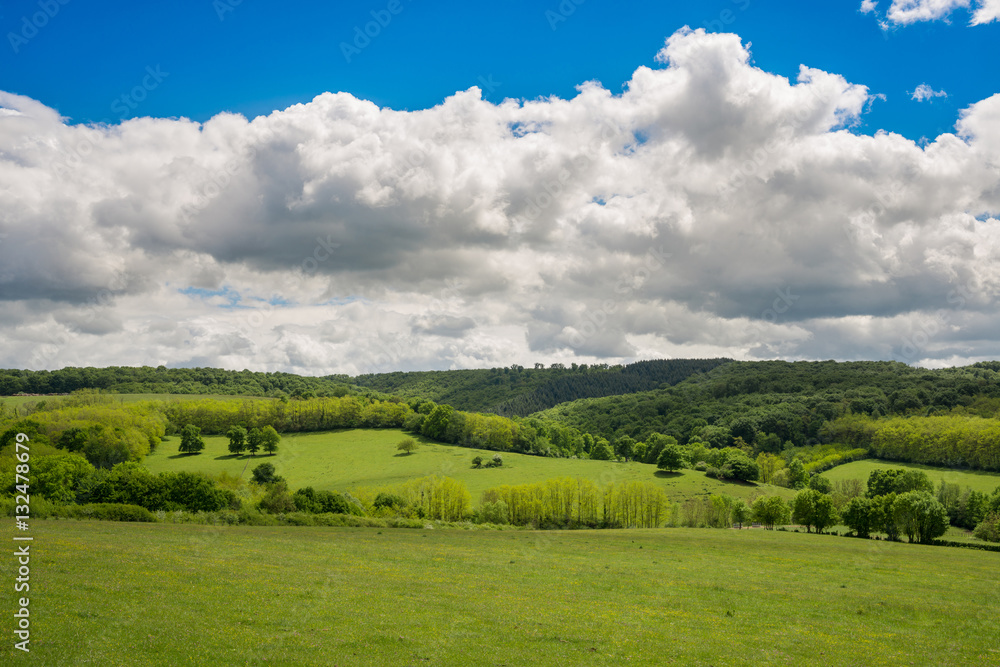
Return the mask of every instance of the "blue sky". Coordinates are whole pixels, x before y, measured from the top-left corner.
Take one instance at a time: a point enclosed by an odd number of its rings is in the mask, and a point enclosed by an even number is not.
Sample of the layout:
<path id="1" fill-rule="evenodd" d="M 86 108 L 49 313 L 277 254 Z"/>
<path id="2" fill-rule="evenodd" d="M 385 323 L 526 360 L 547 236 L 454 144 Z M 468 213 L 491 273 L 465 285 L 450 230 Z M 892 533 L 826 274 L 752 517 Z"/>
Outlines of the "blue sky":
<path id="1" fill-rule="evenodd" d="M 448 3 L 419 0 L 321 3 L 206 0 L 157 3 L 35 0 L 0 5 L 0 366 L 31 369 L 94 365 L 189 365 L 319 374 L 677 358 L 890 359 L 934 368 L 1000 357 L 1000 0 L 891 0 L 820 3 L 719 0 L 698 3 L 573 1 Z"/>
<path id="2" fill-rule="evenodd" d="M 0 4 L 0 25 L 7 42 L 0 50 L 0 89 L 35 98 L 76 122 L 114 121 L 133 116 L 182 117 L 203 121 L 224 110 L 251 117 L 312 99 L 319 93 L 344 91 L 398 110 L 432 107 L 454 92 L 478 85 L 491 100 L 548 96 L 572 97 L 579 83 L 595 79 L 617 92 L 639 65 L 655 66 L 653 58 L 668 36 L 683 25 L 736 33 L 750 44 L 755 66 L 793 79 L 801 64 L 836 73 L 887 98 L 875 101 L 855 131 L 891 130 L 915 140 L 952 130 L 959 110 L 1000 90 L 1000 23 L 969 27 L 969 11 L 957 8 L 946 20 L 880 27 L 874 15 L 860 13 L 858 3 L 763 2 L 759 0 L 719 0 L 693 3 L 655 2 L 614 3 L 591 0 L 584 2 L 432 2 L 400 0 L 393 15 L 387 2 L 264 2 L 257 0 L 183 0 L 167 3 L 52 1 L 46 23 L 35 33 L 24 25 L 46 5 L 35 0 Z M 372 11 L 391 18 L 365 48 L 345 58 L 341 45 L 355 41 L 355 29 L 373 20 Z M 948 95 L 919 103 L 910 97 L 920 83 Z M 145 81 L 157 86 L 125 104 L 119 100 Z M 160 80 L 147 78 L 147 67 L 160 71 Z M 24 43 L 10 35 L 34 35 Z"/>

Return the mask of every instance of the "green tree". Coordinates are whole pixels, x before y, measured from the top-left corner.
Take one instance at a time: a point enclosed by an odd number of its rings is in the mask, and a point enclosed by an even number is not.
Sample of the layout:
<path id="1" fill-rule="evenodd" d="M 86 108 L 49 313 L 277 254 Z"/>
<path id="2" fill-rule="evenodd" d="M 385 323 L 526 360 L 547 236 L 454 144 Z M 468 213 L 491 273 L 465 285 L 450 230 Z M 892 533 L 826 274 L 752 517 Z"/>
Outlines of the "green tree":
<path id="1" fill-rule="evenodd" d="M 771 496 L 761 496 L 755 499 L 751 507 L 751 513 L 753 520 L 759 522 L 767 529 L 773 530 L 775 526 L 787 525 L 790 519 L 790 510 L 788 506 L 780 496 L 773 495 Z"/>
<path id="2" fill-rule="evenodd" d="M 645 463 L 655 464 L 658 462 L 660 454 L 665 446 L 678 444 L 677 439 L 672 436 L 664 435 L 657 433 L 652 433 L 646 440 L 646 448 L 644 460 Z"/>
<path id="3" fill-rule="evenodd" d="M 246 443 L 246 447 L 253 457 L 262 448 L 262 431 L 258 428 L 251 428 L 247 436 Z"/>
<path id="4" fill-rule="evenodd" d="M 808 473 L 804 470 L 804 466 L 802 462 L 799 458 L 793 458 L 789 463 L 787 467 L 788 471 L 788 484 L 789 488 L 798 489 L 804 488 L 808 479 Z"/>
<path id="5" fill-rule="evenodd" d="M 234 455 L 240 455 L 246 446 L 247 431 L 243 426 L 237 425 L 233 425 L 228 430 L 226 435 L 229 440 L 228 450 Z"/>
<path id="6" fill-rule="evenodd" d="M 261 445 L 265 452 L 272 455 L 276 452 L 281 439 L 281 437 L 272 425 L 266 425 L 261 429 L 260 434 Z"/>
<path id="7" fill-rule="evenodd" d="M 848 527 L 859 537 L 868 538 L 873 530 L 877 529 L 882 523 L 881 516 L 881 509 L 878 502 L 866 497 L 857 496 L 851 499 L 843 509 L 842 516 L 844 524 Z"/>
<path id="8" fill-rule="evenodd" d="M 830 497 L 813 489 L 804 489 L 799 492 L 792 501 L 792 520 L 806 526 L 807 532 L 811 532 L 812 528 L 816 528 L 817 533 L 822 533 L 825 528 L 836 524 L 839 519 L 837 512 Z"/>
<path id="9" fill-rule="evenodd" d="M 181 441 L 179 448 L 179 453 L 198 453 L 204 449 L 204 441 L 201 435 L 201 428 L 192 424 L 188 424 L 182 429 L 181 436 Z"/>
<path id="10" fill-rule="evenodd" d="M 295 511 L 296 507 L 294 499 L 288 491 L 287 484 L 283 481 L 279 481 L 268 485 L 268 489 L 264 496 L 259 502 L 259 506 L 262 511 L 268 512 L 274 514 L 281 514 Z"/>
<path id="11" fill-rule="evenodd" d="M 253 481 L 263 485 L 283 481 L 282 478 L 275 474 L 275 468 L 273 464 L 269 462 L 265 462 L 256 466 L 252 471 Z"/>
<path id="12" fill-rule="evenodd" d="M 899 538 L 899 528 L 894 516 L 893 507 L 897 497 L 896 493 L 887 493 L 889 494 L 878 496 L 872 498 L 873 505 L 879 508 L 873 514 L 877 521 L 877 530 L 886 534 L 887 538 L 892 541 L 897 541 Z"/>
<path id="13" fill-rule="evenodd" d="M 830 494 L 833 489 L 832 484 L 829 479 L 817 474 L 810 477 L 809 482 L 809 488 L 824 494 Z"/>
<path id="14" fill-rule="evenodd" d="M 437 405 L 430 413 L 424 421 L 421 427 L 422 434 L 427 437 L 436 440 L 444 440 L 447 429 L 455 411 L 450 405 Z"/>
<path id="15" fill-rule="evenodd" d="M 472 464 L 473 468 L 481 468 L 483 463 L 483 459 L 482 457 L 477 455 L 472 460 Z"/>
<path id="16" fill-rule="evenodd" d="M 683 468 L 686 463 L 683 449 L 678 444 L 669 444 L 662 447 L 660 455 L 657 461 L 657 468 L 671 472 Z"/>
<path id="17" fill-rule="evenodd" d="M 737 499 L 737 501 L 733 504 L 731 517 L 733 522 L 738 524 L 741 529 L 743 524 L 751 518 L 752 514 L 751 508 L 742 499 Z"/>
<path id="18" fill-rule="evenodd" d="M 590 454 L 590 458 L 596 460 L 611 460 L 614 455 L 607 440 L 603 438 L 598 438 L 593 446 Z"/>
<path id="19" fill-rule="evenodd" d="M 929 543 L 946 532 L 949 525 L 947 512 L 942 504 L 932 495 L 926 491 L 909 491 L 898 496 L 892 506 L 893 517 L 901 532 L 906 534 L 910 542 Z"/>
<path id="20" fill-rule="evenodd" d="M 636 443 L 634 439 L 629 436 L 625 435 L 615 439 L 615 454 L 621 459 L 628 461 L 633 457 Z"/>
<path id="21" fill-rule="evenodd" d="M 410 438 L 406 438 L 401 441 L 397 444 L 397 450 L 401 451 L 409 455 L 413 453 L 418 447 L 418 443 L 414 439 Z"/>

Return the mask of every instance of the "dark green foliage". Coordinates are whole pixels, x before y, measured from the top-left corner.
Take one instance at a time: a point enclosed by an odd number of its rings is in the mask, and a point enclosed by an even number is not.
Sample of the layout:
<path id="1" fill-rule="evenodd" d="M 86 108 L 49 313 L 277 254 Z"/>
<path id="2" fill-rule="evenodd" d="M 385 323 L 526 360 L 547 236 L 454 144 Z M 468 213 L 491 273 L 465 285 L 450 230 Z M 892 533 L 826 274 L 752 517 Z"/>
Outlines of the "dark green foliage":
<path id="1" fill-rule="evenodd" d="M 877 529 L 883 522 L 881 515 L 881 508 L 878 502 L 866 497 L 855 497 L 850 500 L 842 511 L 842 522 L 847 526 L 859 537 L 868 538 L 873 530 Z"/>
<path id="2" fill-rule="evenodd" d="M 615 453 L 618 458 L 624 460 L 631 460 L 633 456 L 636 444 L 635 440 L 629 436 L 623 435 L 616 439 L 614 446 Z"/>
<path id="3" fill-rule="evenodd" d="M 992 513 L 985 517 L 976 527 L 974 531 L 975 537 L 982 540 L 992 542 L 1000 542 L 1000 513 Z"/>
<path id="4" fill-rule="evenodd" d="M 481 456 L 477 456 L 472 459 L 472 467 L 475 468 L 479 468 L 482 466 L 483 462 L 483 458 Z"/>
<path id="5" fill-rule="evenodd" d="M 238 506 L 238 500 L 232 491 L 219 488 L 208 478 L 200 474 L 187 472 L 160 473 L 164 486 L 165 509 L 185 509 L 191 511 L 213 511 Z"/>
<path id="6" fill-rule="evenodd" d="M 417 397 L 451 405 L 460 410 L 490 412 L 510 417 L 525 416 L 567 401 L 632 393 L 676 384 L 689 377 L 705 373 L 718 366 L 730 362 L 726 359 L 674 359 L 643 361 L 623 366 L 602 365 L 527 369 L 516 365 L 506 368 L 452 371 L 401 372 L 359 376 L 354 381 L 359 385 L 406 398 Z"/>
<path id="7" fill-rule="evenodd" d="M 260 431 L 260 443 L 265 452 L 272 455 L 276 452 L 281 439 L 281 437 L 271 425 L 265 425 Z"/>
<path id="8" fill-rule="evenodd" d="M 674 471 L 682 468 L 686 465 L 685 454 L 682 448 L 676 444 L 668 444 L 662 447 L 657 463 L 657 468 L 668 471 Z"/>
<path id="9" fill-rule="evenodd" d="M 373 502 L 373 507 L 376 509 L 380 509 L 387 508 L 397 510 L 404 508 L 407 504 L 405 499 L 398 495 L 384 492 L 377 494 Z"/>
<path id="10" fill-rule="evenodd" d="M 188 424 L 181 430 L 181 442 L 179 446 L 179 452 L 184 453 L 198 453 L 204 449 L 204 441 L 201 435 L 201 428 L 192 424 Z"/>
<path id="11" fill-rule="evenodd" d="M 263 437 L 261 429 L 257 428 L 252 428 L 248 433 L 246 443 L 246 447 L 252 456 L 255 456 L 257 452 L 261 449 L 263 442 Z"/>
<path id="12" fill-rule="evenodd" d="M 893 517 L 901 533 L 906 534 L 910 542 L 929 543 L 946 532 L 949 524 L 947 513 L 943 505 L 932 495 L 925 491 L 910 491 L 897 496 L 892 506 Z"/>
<path id="13" fill-rule="evenodd" d="M 268 484 L 283 481 L 281 477 L 275 474 L 275 468 L 273 464 L 268 462 L 264 462 L 256 466 L 252 472 L 252 477 L 253 481 L 259 484 Z"/>
<path id="14" fill-rule="evenodd" d="M 316 514 L 321 513 L 350 514 L 359 516 L 363 514 L 355 504 L 350 502 L 341 494 L 327 490 L 316 491 L 311 487 L 305 487 L 297 490 L 291 497 L 296 510 Z M 387 494 L 380 494 L 375 503 L 376 507 L 383 506 L 403 507 L 406 503 L 401 498 Z M 268 507 L 274 506 L 272 501 Z M 279 513 L 269 509 L 273 513 Z M 380 499 L 383 504 L 379 505 Z"/>
<path id="15" fill-rule="evenodd" d="M 584 431 L 612 439 L 626 434 L 640 441 L 653 432 L 674 435 L 683 445 L 702 428 L 701 439 L 717 447 L 728 446 L 725 436 L 739 436 L 762 451 L 778 452 L 784 442 L 795 446 L 830 440 L 867 448 L 868 443 L 863 433 L 858 443 L 826 431 L 824 426 L 847 417 L 920 413 L 928 408 L 966 410 L 970 414 L 992 417 L 1000 406 L 1000 372 L 987 365 L 929 371 L 894 362 L 728 362 L 665 389 L 565 403 L 537 415 L 543 418 L 559 421 Z M 914 396 L 922 407 L 915 408 Z"/>
<path id="16" fill-rule="evenodd" d="M 341 396 L 348 393 L 350 379 L 345 376 L 310 377 L 284 373 L 233 371 L 211 368 L 171 368 L 135 367 L 80 368 L 70 367 L 54 371 L 0 370 L 0 395 L 13 395 L 18 393 L 45 394 L 68 393 L 83 389 L 97 389 L 118 393 L 214 394 L 264 396 L 282 394 L 295 397 L 313 393 L 318 396 Z"/>
<path id="17" fill-rule="evenodd" d="M 912 491 L 932 492 L 934 490 L 931 481 L 923 471 L 910 469 L 879 469 L 871 472 L 869 476 L 867 493 L 868 497 L 883 496 L 891 493 L 900 494 Z"/>
<path id="18" fill-rule="evenodd" d="M 829 479 L 820 475 L 812 475 L 809 480 L 809 488 L 821 492 L 819 493 L 830 494 L 832 491 L 832 484 Z"/>
<path id="19" fill-rule="evenodd" d="M 246 446 L 246 439 L 248 434 L 247 429 L 240 425 L 232 425 L 226 433 L 229 440 L 228 450 L 235 455 L 240 455 Z"/>
<path id="20" fill-rule="evenodd" d="M 283 481 L 278 481 L 268 485 L 268 488 L 266 493 L 259 503 L 260 510 L 266 512 L 273 514 L 286 514 L 296 510 L 296 505 L 291 494 L 288 491 L 287 484 Z"/>
<path id="21" fill-rule="evenodd" d="M 839 521 L 838 513 L 830 497 L 813 489 L 804 489 L 797 494 L 792 502 L 792 520 L 806 526 L 808 532 L 815 528 L 817 533 L 822 533 L 824 529 L 834 525 Z"/>

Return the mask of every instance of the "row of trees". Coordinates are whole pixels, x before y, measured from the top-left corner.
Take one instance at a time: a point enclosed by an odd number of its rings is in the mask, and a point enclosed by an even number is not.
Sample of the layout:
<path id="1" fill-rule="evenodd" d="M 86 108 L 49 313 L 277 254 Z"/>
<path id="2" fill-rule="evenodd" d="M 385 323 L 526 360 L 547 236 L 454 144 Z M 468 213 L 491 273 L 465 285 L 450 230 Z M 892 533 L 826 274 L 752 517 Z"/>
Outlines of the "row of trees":
<path id="1" fill-rule="evenodd" d="M 565 477 L 532 484 L 498 486 L 487 490 L 482 495 L 482 510 L 495 518 L 497 523 L 543 527 L 634 527 L 649 528 L 661 526 L 675 510 L 675 504 L 671 502 L 661 486 L 646 481 L 622 481 L 599 486 L 589 479 Z"/>
<path id="2" fill-rule="evenodd" d="M 988 470 L 1000 470 L 1000 419 L 961 414 L 957 415 L 913 416 L 906 418 L 875 419 L 867 416 L 853 415 L 839 419 L 827 425 L 824 431 L 825 437 L 869 449 L 873 456 L 884 459 L 950 467 L 961 467 Z"/>

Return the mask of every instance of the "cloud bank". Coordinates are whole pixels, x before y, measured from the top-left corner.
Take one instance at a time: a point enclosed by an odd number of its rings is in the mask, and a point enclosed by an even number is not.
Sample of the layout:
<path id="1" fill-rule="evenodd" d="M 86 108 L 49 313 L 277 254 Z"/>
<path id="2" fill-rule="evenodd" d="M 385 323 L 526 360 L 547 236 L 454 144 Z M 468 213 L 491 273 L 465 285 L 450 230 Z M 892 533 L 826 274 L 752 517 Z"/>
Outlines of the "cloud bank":
<path id="1" fill-rule="evenodd" d="M 620 95 L 587 81 L 572 99 L 484 101 L 477 87 L 457 93 L 431 109 L 408 112 L 383 108 L 345 93 L 328 94 L 257 119 L 222 113 L 203 124 L 181 119 L 140 118 L 109 126 L 68 125 L 55 111 L 32 99 L 0 92 L 0 364 L 6 367 L 57 368 L 68 365 L 133 365 L 214 366 L 317 374 L 664 357 L 891 359 L 936 366 L 998 357 L 996 296 L 1000 281 L 1000 94 L 964 109 L 955 129 L 922 147 L 889 131 L 866 137 L 851 132 L 871 98 L 867 89 L 834 74 L 802 66 L 795 82 L 755 68 L 738 36 L 683 29 L 668 38 L 654 68 L 639 67 Z"/>

